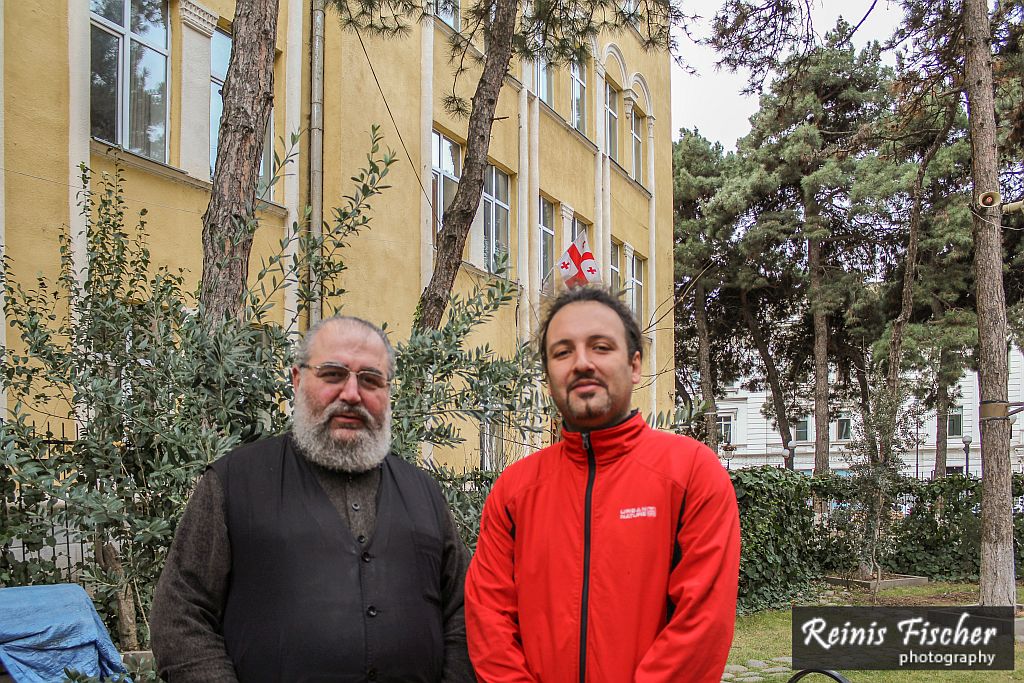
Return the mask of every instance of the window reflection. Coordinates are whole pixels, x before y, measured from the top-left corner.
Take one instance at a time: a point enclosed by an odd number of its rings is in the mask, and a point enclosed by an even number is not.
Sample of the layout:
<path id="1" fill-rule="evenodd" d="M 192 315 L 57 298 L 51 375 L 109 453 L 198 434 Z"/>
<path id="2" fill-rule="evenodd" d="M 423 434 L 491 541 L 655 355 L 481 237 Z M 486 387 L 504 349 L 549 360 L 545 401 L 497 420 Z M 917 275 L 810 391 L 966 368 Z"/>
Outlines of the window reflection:
<path id="1" fill-rule="evenodd" d="M 131 30 L 145 40 L 162 46 L 166 46 L 167 34 L 167 7 L 164 0 L 131 0 Z"/>
<path id="2" fill-rule="evenodd" d="M 130 118 L 129 150 L 147 157 L 162 160 L 165 140 L 166 105 L 166 60 L 163 56 L 140 44 L 133 42 L 131 51 Z"/>
<path id="3" fill-rule="evenodd" d="M 94 25 L 92 29 L 91 50 L 91 81 L 90 85 L 91 111 L 91 134 L 97 138 L 116 143 L 118 137 L 117 132 L 118 74 L 119 38 Z"/>

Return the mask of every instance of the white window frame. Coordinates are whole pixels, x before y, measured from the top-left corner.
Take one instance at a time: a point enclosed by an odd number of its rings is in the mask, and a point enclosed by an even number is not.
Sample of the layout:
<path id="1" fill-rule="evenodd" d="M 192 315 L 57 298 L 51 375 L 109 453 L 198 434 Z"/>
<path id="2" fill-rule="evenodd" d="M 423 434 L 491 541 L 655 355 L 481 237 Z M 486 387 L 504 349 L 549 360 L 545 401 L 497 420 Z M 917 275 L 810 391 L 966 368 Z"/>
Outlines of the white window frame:
<path id="1" fill-rule="evenodd" d="M 950 407 L 946 417 L 947 421 L 947 438 L 962 438 L 964 431 L 964 423 L 963 406 Z M 957 427 L 954 429 L 954 424 Z"/>
<path id="2" fill-rule="evenodd" d="M 718 413 L 716 416 L 716 429 L 718 436 L 718 440 L 720 444 L 732 444 L 734 441 L 734 436 L 735 418 L 733 414 L 729 413 Z"/>
<path id="3" fill-rule="evenodd" d="M 511 218 L 511 199 L 512 185 L 510 175 L 489 164 L 485 172 L 485 181 L 482 196 L 482 202 L 484 214 L 483 219 L 484 263 L 486 272 L 497 273 L 497 257 L 502 253 L 508 256 L 509 249 Z M 503 212 L 505 216 L 506 235 L 503 243 L 499 240 L 496 232 L 497 218 Z M 505 185 L 505 196 L 509 199 L 502 202 L 497 191 L 488 191 L 488 183 L 494 188 L 502 181 Z"/>
<path id="4" fill-rule="evenodd" d="M 569 69 L 571 84 L 570 124 L 580 132 L 586 135 L 586 65 L 581 65 L 572 61 Z"/>
<path id="5" fill-rule="evenodd" d="M 793 440 L 799 443 L 806 443 L 811 441 L 811 421 L 809 416 L 804 416 L 795 421 L 793 428 Z M 801 431 L 804 432 L 803 437 L 799 436 Z"/>
<path id="6" fill-rule="evenodd" d="M 622 244 L 612 239 L 611 244 L 609 260 L 610 280 L 609 285 L 613 294 L 619 294 L 623 288 L 622 283 L 620 266 L 622 254 Z"/>
<path id="7" fill-rule="evenodd" d="M 460 144 L 436 130 L 432 130 L 432 195 L 431 199 L 435 235 L 439 233 L 443 226 L 443 216 L 446 204 L 450 203 L 450 199 L 445 194 L 445 179 L 454 182 L 453 197 L 461 178 L 462 148 Z M 443 149 L 447 144 L 459 150 L 455 156 L 457 161 L 455 170 L 445 168 L 441 161 Z"/>
<path id="8" fill-rule="evenodd" d="M 606 91 L 605 104 L 606 120 L 605 143 L 605 151 L 608 156 L 615 161 L 619 161 L 618 136 L 619 110 L 619 98 L 621 93 L 610 81 L 606 81 Z"/>
<path id="9" fill-rule="evenodd" d="M 643 300 L 644 288 L 644 277 L 645 259 L 634 252 L 632 256 L 628 271 L 627 294 L 627 300 L 631 309 L 638 321 L 642 324 L 644 312 L 644 304 Z"/>
<path id="10" fill-rule="evenodd" d="M 838 416 L 836 422 L 836 441 L 848 441 L 852 440 L 852 419 L 850 415 L 843 413 Z M 843 428 L 843 424 L 845 421 L 845 430 Z M 842 434 L 845 431 L 845 436 Z"/>
<path id="11" fill-rule="evenodd" d="M 257 197 L 269 200 L 273 197 L 271 183 L 273 172 L 273 108 L 269 117 L 261 158 L 257 188 Z M 234 38 L 228 33 L 217 27 L 211 37 L 211 99 L 210 106 L 211 110 L 210 133 L 210 176 L 212 180 L 218 147 L 219 127 L 219 121 L 215 124 L 213 119 L 214 103 L 214 89 L 222 90 L 224 85 L 224 79 L 213 73 L 213 43 L 219 36 L 231 42 Z M 220 109 L 222 113 L 222 92 L 220 91 L 221 103 Z"/>
<path id="12" fill-rule="evenodd" d="M 589 224 L 574 215 L 572 218 L 570 232 L 571 242 L 575 242 L 581 232 L 587 232 L 589 228 Z M 588 241 L 589 246 L 589 232 L 587 233 Z M 565 248 L 569 248 L 567 244 Z"/>
<path id="13" fill-rule="evenodd" d="M 642 129 L 644 118 L 634 105 L 631 114 L 631 134 L 633 150 L 633 164 L 632 173 L 633 177 L 638 183 L 643 184 L 644 180 L 643 157 L 643 142 Z"/>
<path id="14" fill-rule="evenodd" d="M 435 16 L 452 29 L 456 31 L 460 31 L 460 23 L 461 13 L 460 0 L 434 0 L 433 7 Z"/>
<path id="15" fill-rule="evenodd" d="M 170 132 L 171 89 L 170 76 L 170 45 L 172 45 L 170 0 L 163 0 L 167 22 L 164 35 L 166 44 L 161 45 L 131 31 L 131 0 L 123 0 L 122 11 L 122 25 L 118 25 L 90 10 L 90 44 L 92 39 L 92 28 L 96 28 L 118 39 L 118 73 L 116 115 L 116 140 L 104 140 L 134 154 L 163 163 L 167 163 Z M 163 57 L 164 63 L 163 85 L 164 91 L 163 150 L 160 156 L 152 157 L 139 150 L 131 150 L 131 120 L 130 111 L 131 99 L 130 95 L 131 81 L 130 65 L 131 47 L 133 42 L 155 52 Z"/>
<path id="16" fill-rule="evenodd" d="M 539 201 L 538 220 L 539 236 L 540 240 L 541 292 L 549 295 L 554 293 L 554 264 L 559 255 L 555 253 L 555 226 L 556 216 L 554 203 L 542 196 Z M 544 224 L 545 206 L 550 207 L 550 225 Z M 550 262 L 545 264 L 545 254 L 550 254 Z M 545 247 L 550 247 L 546 251 Z"/>
<path id="17" fill-rule="evenodd" d="M 553 106 L 553 70 L 550 64 L 546 62 L 543 58 L 538 58 L 535 62 L 535 93 L 540 100 L 549 106 Z"/>

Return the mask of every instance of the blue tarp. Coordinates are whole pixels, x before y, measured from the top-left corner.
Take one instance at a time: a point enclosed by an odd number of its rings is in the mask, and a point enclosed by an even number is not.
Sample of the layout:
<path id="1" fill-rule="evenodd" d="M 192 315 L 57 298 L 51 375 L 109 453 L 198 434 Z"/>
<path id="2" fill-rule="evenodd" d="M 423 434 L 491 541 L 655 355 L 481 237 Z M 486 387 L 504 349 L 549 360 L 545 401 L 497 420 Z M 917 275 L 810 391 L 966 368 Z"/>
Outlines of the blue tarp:
<path id="1" fill-rule="evenodd" d="M 0 589 L 0 660 L 16 683 L 52 683 L 66 680 L 65 667 L 95 677 L 107 677 L 126 672 L 122 661 L 91 601 L 81 586 L 73 584 L 18 587 Z"/>

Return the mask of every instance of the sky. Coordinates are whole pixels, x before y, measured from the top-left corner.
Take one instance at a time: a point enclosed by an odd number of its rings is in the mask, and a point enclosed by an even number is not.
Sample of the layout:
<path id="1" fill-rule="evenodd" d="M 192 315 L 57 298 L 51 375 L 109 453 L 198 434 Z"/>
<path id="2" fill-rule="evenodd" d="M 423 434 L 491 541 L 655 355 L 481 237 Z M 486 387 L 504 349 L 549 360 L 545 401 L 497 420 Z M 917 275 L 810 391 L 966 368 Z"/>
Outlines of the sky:
<path id="1" fill-rule="evenodd" d="M 675 63 L 672 67 L 672 140 L 678 139 L 680 128 L 697 128 L 702 135 L 710 140 L 720 142 L 726 150 L 734 150 L 736 141 L 750 131 L 749 117 L 757 110 L 757 97 L 739 95 L 746 83 L 746 74 L 733 73 L 715 68 L 716 54 L 711 48 L 695 44 L 684 36 L 679 39 L 679 52 L 696 73 L 688 74 Z M 873 0 L 814 0 L 813 18 L 815 30 L 821 35 L 834 26 L 840 14 L 851 24 L 858 23 L 871 5 Z M 889 0 L 877 0 L 876 7 L 854 38 L 854 44 L 862 46 L 871 39 L 880 40 L 888 36 L 900 16 L 898 8 L 889 5 Z M 699 23 L 696 35 L 707 35 L 706 27 L 722 0 L 687 0 L 683 3 L 684 11 L 701 15 L 704 19 Z"/>

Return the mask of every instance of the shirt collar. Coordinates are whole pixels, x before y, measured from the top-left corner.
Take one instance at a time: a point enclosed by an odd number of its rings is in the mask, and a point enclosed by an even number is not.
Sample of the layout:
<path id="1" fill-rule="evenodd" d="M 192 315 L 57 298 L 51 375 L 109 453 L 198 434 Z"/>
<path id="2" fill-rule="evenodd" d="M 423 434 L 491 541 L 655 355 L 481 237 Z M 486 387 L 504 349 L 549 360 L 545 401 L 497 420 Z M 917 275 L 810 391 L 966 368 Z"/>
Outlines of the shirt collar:
<path id="1" fill-rule="evenodd" d="M 597 464 L 601 465 L 613 462 L 633 451 L 641 437 L 649 428 L 641 414 L 635 410 L 626 420 L 614 426 L 588 432 L 572 431 L 563 426 L 562 433 L 563 452 L 569 459 L 582 464 L 587 464 L 588 454 L 584 446 L 584 434 L 588 435 Z"/>

